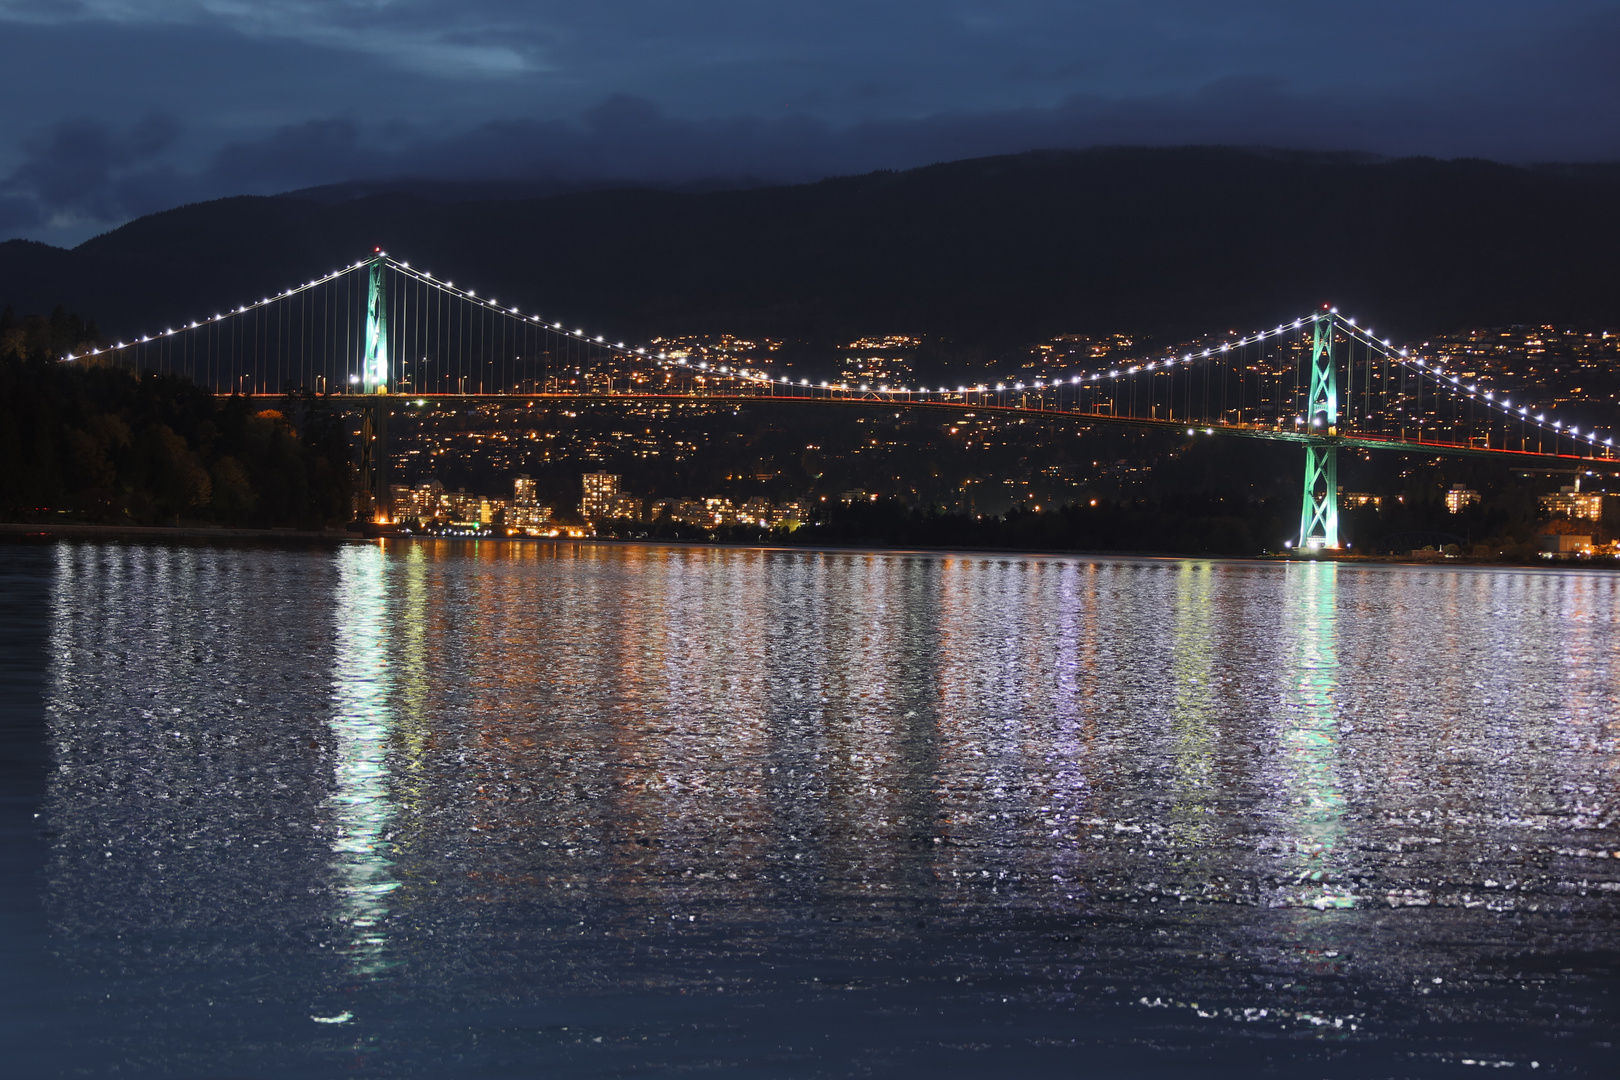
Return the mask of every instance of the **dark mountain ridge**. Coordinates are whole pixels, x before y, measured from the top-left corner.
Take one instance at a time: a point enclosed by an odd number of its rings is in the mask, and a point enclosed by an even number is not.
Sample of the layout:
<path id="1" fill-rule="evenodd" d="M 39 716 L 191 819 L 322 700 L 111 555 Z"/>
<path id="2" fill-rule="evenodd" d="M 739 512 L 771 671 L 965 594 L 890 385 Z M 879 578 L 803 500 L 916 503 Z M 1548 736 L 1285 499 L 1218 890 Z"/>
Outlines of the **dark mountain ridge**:
<path id="1" fill-rule="evenodd" d="M 720 330 L 829 343 L 871 333 L 923 333 L 984 353 L 1064 332 L 1179 335 L 1271 325 L 1328 299 L 1403 340 L 1469 325 L 1556 322 L 1620 326 L 1620 167 L 1600 165 L 1521 168 L 1480 160 L 1398 159 L 1199 147 L 1035 152 L 784 186 L 710 191 L 596 190 L 527 198 L 457 198 L 406 190 L 228 198 L 149 215 L 67 250 L 19 240 L 0 244 L 0 300 L 22 311 L 48 311 L 58 303 L 97 319 L 109 334 L 128 336 L 265 295 L 360 258 L 375 246 L 510 303 L 626 338 Z"/>
<path id="2" fill-rule="evenodd" d="M 728 191 L 779 185 L 754 177 L 713 177 L 673 183 L 653 185 L 629 180 L 576 180 L 545 178 L 528 181 L 455 181 L 404 179 L 347 181 L 284 192 L 283 197 L 334 205 L 376 195 L 401 194 L 416 196 L 431 202 L 500 201 L 544 198 L 564 194 L 604 190 L 652 190 L 682 192 Z"/>

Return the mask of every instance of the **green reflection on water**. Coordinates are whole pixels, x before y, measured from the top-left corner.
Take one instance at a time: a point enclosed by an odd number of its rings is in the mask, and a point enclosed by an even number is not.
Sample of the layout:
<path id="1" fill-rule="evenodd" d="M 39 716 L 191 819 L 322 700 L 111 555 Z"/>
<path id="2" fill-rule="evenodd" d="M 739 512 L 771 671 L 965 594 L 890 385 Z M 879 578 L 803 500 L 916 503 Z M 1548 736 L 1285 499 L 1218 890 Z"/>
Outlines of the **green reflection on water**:
<path id="1" fill-rule="evenodd" d="M 341 901 L 336 918 L 350 930 L 346 950 L 355 973 L 374 974 L 386 966 L 386 936 L 382 926 L 388 914 L 388 895 L 399 886 L 384 848 L 396 814 L 387 761 L 393 720 L 389 704 L 387 567 L 385 551 L 375 546 L 345 548 L 338 556 L 340 577 L 336 598 L 336 630 L 331 727 L 336 755 L 335 786 L 329 801 L 335 833 L 332 843 L 335 890 Z"/>
<path id="2" fill-rule="evenodd" d="M 1346 883 L 1335 881 L 1336 859 L 1344 839 L 1345 798 L 1338 772 L 1339 735 L 1335 704 L 1339 670 L 1336 642 L 1336 603 L 1337 565 L 1330 562 L 1290 567 L 1290 585 L 1296 594 L 1285 607 L 1290 628 L 1289 658 L 1294 675 L 1285 698 L 1286 712 L 1283 739 L 1292 812 L 1293 850 L 1290 871 L 1294 888 L 1290 902 L 1320 909 L 1353 907 L 1356 899 Z"/>

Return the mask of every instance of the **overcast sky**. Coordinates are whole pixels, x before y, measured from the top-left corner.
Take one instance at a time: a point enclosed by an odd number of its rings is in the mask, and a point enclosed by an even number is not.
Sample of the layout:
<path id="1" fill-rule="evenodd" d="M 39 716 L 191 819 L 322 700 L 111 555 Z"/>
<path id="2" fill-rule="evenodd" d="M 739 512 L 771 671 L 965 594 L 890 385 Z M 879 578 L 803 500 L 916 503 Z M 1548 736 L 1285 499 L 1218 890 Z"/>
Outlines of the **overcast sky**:
<path id="1" fill-rule="evenodd" d="M 792 180 L 1044 147 L 1229 143 L 1524 161 L 1620 160 L 1620 0 L 994 0 L 595 0 L 569 3 L 499 0 L 0 0 L 5 78 L 0 85 L 0 238 L 25 236 L 68 245 L 139 214 L 218 195 L 280 191 L 349 179 L 621 179 L 662 182 L 722 177 Z"/>

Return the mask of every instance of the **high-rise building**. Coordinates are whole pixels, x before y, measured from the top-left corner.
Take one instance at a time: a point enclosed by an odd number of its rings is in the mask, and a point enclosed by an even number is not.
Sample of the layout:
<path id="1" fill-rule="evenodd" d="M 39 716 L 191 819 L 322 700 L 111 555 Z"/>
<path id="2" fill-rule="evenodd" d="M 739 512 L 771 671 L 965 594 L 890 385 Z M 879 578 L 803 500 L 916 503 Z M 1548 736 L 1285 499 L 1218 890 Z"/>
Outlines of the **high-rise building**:
<path id="1" fill-rule="evenodd" d="M 583 498 L 580 507 L 581 514 L 588 520 L 598 520 L 610 517 L 610 500 L 619 493 L 620 475 L 603 473 L 587 473 L 582 475 Z"/>
<path id="2" fill-rule="evenodd" d="M 537 505 L 537 482 L 528 476 L 520 473 L 514 480 L 514 490 L 513 505 L 519 507 L 527 507 Z"/>

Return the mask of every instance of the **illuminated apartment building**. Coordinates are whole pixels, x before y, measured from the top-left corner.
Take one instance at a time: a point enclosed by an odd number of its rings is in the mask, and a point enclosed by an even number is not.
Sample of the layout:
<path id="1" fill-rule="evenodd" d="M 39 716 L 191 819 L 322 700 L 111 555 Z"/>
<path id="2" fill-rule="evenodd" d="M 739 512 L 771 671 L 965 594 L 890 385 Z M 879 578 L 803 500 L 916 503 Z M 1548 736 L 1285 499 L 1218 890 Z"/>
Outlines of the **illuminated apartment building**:
<path id="1" fill-rule="evenodd" d="M 1455 484 L 1444 494 L 1445 504 L 1449 512 L 1453 514 L 1461 513 L 1468 506 L 1479 503 L 1481 498 L 1480 493 L 1461 484 Z"/>
<path id="2" fill-rule="evenodd" d="M 527 507 L 537 505 L 537 482 L 527 475 L 519 475 L 514 479 L 513 504 L 517 507 Z"/>
<path id="3" fill-rule="evenodd" d="M 587 473 L 582 475 L 583 497 L 580 507 L 581 514 L 588 520 L 606 519 L 612 517 L 610 501 L 619 494 L 621 475 L 602 473 Z"/>
<path id="4" fill-rule="evenodd" d="M 1363 492 L 1348 492 L 1341 490 L 1338 497 L 1341 509 L 1371 507 L 1375 509 L 1381 508 L 1382 499 L 1379 495 Z"/>
<path id="5" fill-rule="evenodd" d="M 537 528 L 551 522 L 552 508 L 531 503 L 526 505 L 516 505 L 506 509 L 504 522 L 507 526 L 515 528 Z"/>
<path id="6" fill-rule="evenodd" d="M 1573 519 L 1582 518 L 1596 521 L 1602 518 L 1603 495 L 1599 493 L 1580 493 L 1578 480 L 1574 485 L 1563 486 L 1558 493 L 1541 496 L 1539 501 L 1542 511 L 1551 516 L 1565 516 Z"/>

